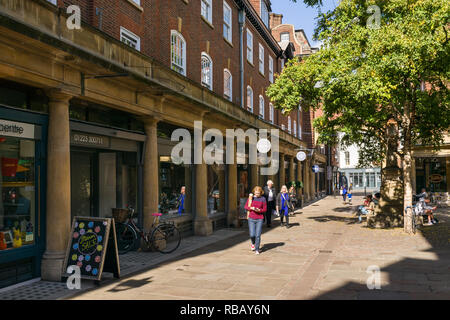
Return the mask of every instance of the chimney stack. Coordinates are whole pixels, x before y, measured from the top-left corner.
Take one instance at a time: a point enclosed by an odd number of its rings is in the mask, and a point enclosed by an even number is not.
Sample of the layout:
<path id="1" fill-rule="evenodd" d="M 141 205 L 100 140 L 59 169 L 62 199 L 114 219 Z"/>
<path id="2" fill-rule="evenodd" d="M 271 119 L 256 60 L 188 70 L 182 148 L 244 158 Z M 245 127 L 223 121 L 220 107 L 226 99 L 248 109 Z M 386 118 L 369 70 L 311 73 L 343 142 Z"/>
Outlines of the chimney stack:
<path id="1" fill-rule="evenodd" d="M 282 14 L 270 13 L 270 19 L 269 21 L 270 29 L 272 29 L 282 24 L 282 20 L 283 16 Z"/>

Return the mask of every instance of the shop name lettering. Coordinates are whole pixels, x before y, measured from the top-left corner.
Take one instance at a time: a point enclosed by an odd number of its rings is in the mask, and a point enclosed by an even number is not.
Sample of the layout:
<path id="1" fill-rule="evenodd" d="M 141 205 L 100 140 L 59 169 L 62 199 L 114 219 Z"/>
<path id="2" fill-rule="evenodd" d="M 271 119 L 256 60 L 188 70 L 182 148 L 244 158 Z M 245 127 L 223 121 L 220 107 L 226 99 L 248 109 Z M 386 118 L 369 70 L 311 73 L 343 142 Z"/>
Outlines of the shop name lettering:
<path id="1" fill-rule="evenodd" d="M 73 136 L 74 142 L 92 144 L 103 144 L 103 138 L 101 137 L 95 137 L 93 136 L 81 135 L 76 134 Z"/>
<path id="2" fill-rule="evenodd" d="M 24 130 L 24 128 L 16 125 L 6 125 L 0 124 L 0 132 L 11 133 L 19 134 L 23 134 Z"/>
<path id="3" fill-rule="evenodd" d="M 80 252 L 84 253 L 88 253 L 92 251 L 95 247 L 97 244 L 97 238 L 95 234 L 86 234 L 88 235 L 83 235 L 80 239 L 79 244 L 79 248 Z"/>
<path id="4" fill-rule="evenodd" d="M 248 138 L 248 164 L 257 165 L 261 165 L 260 172 L 261 175 L 272 175 L 277 174 L 279 167 L 279 129 L 259 129 L 258 132 L 254 129 L 249 129 L 245 131 L 242 129 L 226 129 L 226 147 L 224 151 L 224 138 L 222 132 L 218 129 L 208 129 L 203 133 L 203 129 L 202 121 L 194 121 L 194 142 L 192 151 L 192 140 L 191 133 L 186 129 L 177 129 L 172 132 L 171 140 L 180 142 L 172 148 L 171 159 L 174 164 L 192 164 L 192 152 L 194 153 L 193 158 L 194 164 L 202 164 L 203 160 L 207 165 L 239 164 L 246 164 L 247 160 L 246 149 L 246 143 Z M 212 142 L 207 145 L 203 148 L 203 142 Z M 235 140 L 236 142 L 236 154 L 235 151 Z M 270 142 L 268 139 L 270 135 Z"/>

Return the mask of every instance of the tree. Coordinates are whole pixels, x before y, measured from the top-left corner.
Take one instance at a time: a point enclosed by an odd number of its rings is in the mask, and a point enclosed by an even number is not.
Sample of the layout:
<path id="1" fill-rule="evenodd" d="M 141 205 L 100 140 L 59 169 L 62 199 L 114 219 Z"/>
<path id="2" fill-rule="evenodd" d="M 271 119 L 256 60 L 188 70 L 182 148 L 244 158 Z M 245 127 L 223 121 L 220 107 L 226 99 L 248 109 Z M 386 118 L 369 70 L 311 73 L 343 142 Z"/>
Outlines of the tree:
<path id="1" fill-rule="evenodd" d="M 399 145 L 396 152 L 402 161 L 404 184 L 404 209 L 412 204 L 411 170 L 411 150 L 413 145 L 418 143 L 432 146 L 437 150 L 442 143 L 444 132 L 450 128 L 450 111 L 448 94 L 450 65 L 449 30 L 450 7 L 448 0 L 382 0 L 378 1 L 342 0 L 334 10 L 319 14 L 315 37 L 324 43 L 319 52 L 303 59 L 291 61 L 268 89 L 267 94 L 277 108 L 288 113 L 300 105 L 304 108 L 322 108 L 323 116 L 316 119 L 314 123 L 320 134 L 319 141 L 325 143 L 336 143 L 337 132 L 344 132 L 342 143 L 347 145 L 355 143 L 365 146 L 360 155 L 362 163 L 381 162 L 386 156 L 387 121 L 393 121 L 397 124 Z M 405 215 L 405 231 L 410 233 L 412 229 L 412 211 L 408 209 Z"/>

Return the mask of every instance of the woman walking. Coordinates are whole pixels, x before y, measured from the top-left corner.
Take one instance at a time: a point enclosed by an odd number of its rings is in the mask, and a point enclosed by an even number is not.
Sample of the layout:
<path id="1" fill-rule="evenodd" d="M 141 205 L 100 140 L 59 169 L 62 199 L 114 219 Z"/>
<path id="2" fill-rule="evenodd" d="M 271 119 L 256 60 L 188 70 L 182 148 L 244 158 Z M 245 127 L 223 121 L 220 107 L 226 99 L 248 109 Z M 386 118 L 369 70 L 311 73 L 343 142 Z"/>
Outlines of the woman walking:
<path id="1" fill-rule="evenodd" d="M 249 198 L 245 206 L 247 213 L 250 237 L 251 241 L 251 250 L 256 252 L 254 253 L 259 255 L 262 228 L 264 216 L 264 214 L 267 210 L 267 203 L 265 197 L 263 197 L 263 191 L 261 187 L 257 186 L 253 190 L 253 194 L 249 194 Z"/>
<path id="2" fill-rule="evenodd" d="M 297 195 L 296 191 L 295 184 L 292 184 L 289 190 L 289 196 L 290 200 L 289 207 L 292 215 L 296 214 L 295 213 L 295 210 L 297 206 Z"/>
<path id="3" fill-rule="evenodd" d="M 285 216 L 286 220 L 286 227 L 289 228 L 289 204 L 290 199 L 286 185 L 282 185 L 280 192 L 277 197 L 277 201 L 276 206 L 278 211 L 280 215 L 281 226 L 283 226 L 283 221 Z"/>

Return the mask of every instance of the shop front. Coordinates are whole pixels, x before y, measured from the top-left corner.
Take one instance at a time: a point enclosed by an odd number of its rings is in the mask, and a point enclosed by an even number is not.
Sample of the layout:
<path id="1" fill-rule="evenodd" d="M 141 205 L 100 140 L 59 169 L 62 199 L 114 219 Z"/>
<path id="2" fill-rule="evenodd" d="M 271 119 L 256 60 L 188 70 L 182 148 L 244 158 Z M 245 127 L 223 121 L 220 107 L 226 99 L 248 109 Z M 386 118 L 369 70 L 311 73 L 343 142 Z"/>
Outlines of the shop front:
<path id="1" fill-rule="evenodd" d="M 450 173 L 450 157 L 421 157 L 415 158 L 416 180 L 416 192 L 420 193 L 421 189 L 424 188 L 429 192 L 438 193 L 448 193 L 450 188 L 448 184 Z"/>
<path id="2" fill-rule="evenodd" d="M 29 112 L 7 107 L 0 105 L 0 159 L 1 163 L 0 180 L 0 288 L 8 286 L 40 276 L 40 261 L 45 248 L 45 158 L 47 123 L 47 115 Z"/>

